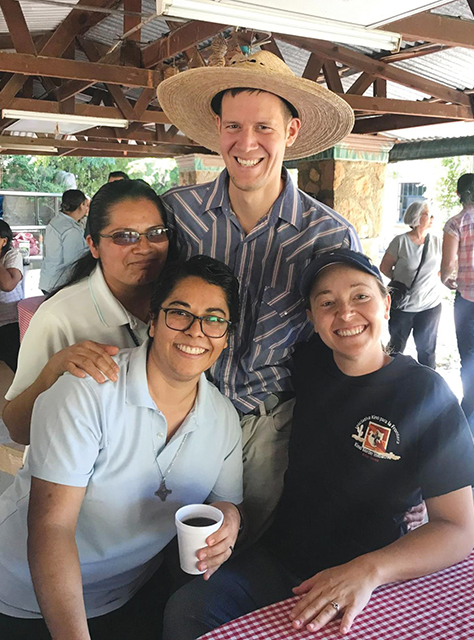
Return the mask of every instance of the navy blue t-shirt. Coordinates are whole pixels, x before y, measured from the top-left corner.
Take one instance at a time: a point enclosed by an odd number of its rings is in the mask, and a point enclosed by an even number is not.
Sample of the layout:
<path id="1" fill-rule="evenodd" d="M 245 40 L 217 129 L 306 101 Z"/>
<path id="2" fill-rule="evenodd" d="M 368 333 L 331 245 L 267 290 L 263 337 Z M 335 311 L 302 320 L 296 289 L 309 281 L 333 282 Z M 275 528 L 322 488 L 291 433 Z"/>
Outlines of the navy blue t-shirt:
<path id="1" fill-rule="evenodd" d="M 295 355 L 294 383 L 296 403 L 289 447 L 289 462 L 283 493 L 274 522 L 264 542 L 293 573 L 304 579 L 323 569 L 346 562 L 360 555 L 388 545 L 405 533 L 404 513 L 421 500 L 445 494 L 474 483 L 474 447 L 470 430 L 456 398 L 440 375 L 406 356 L 397 355 L 388 365 L 373 373 L 358 377 L 345 376 L 336 366 L 331 351 L 316 337 Z"/>

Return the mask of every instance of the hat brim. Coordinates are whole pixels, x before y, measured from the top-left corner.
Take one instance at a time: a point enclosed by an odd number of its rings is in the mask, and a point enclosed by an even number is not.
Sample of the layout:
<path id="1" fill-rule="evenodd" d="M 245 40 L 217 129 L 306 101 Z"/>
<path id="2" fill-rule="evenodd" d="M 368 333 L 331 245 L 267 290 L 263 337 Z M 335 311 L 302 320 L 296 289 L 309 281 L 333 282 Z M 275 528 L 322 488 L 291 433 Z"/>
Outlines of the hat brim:
<path id="1" fill-rule="evenodd" d="M 157 95 L 161 107 L 172 123 L 187 136 L 197 143 L 220 154 L 220 144 L 216 121 L 216 116 L 211 107 L 211 100 L 217 93 L 231 88 L 248 87 L 270 92 L 283 98 L 292 104 L 298 112 L 302 124 L 297 138 L 293 145 L 286 148 L 285 159 L 299 159 L 316 154 L 335 145 L 351 132 L 354 122 L 354 115 L 350 106 L 339 96 L 312 81 L 294 76 L 270 72 L 259 74 L 243 68 L 239 69 L 224 67 L 190 69 L 163 81 L 157 88 Z"/>

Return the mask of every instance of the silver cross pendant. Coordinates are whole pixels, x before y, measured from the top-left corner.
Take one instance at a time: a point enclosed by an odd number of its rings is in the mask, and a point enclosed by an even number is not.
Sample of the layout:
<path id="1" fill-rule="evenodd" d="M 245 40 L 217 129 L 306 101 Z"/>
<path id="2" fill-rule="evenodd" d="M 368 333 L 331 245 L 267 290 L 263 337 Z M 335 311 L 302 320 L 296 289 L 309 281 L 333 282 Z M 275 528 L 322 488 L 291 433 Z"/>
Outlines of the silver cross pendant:
<path id="1" fill-rule="evenodd" d="M 172 490 L 168 489 L 166 486 L 165 480 L 163 478 L 157 491 L 155 491 L 155 495 L 160 498 L 162 502 L 166 501 L 168 495 L 172 493 Z"/>

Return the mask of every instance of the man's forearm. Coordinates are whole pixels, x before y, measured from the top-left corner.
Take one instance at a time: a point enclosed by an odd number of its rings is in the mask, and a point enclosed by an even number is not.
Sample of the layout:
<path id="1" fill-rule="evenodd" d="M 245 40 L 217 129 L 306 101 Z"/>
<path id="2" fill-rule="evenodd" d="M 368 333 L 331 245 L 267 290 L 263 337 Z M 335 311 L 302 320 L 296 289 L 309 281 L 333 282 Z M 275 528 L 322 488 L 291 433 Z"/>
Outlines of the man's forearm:
<path id="1" fill-rule="evenodd" d="M 39 525 L 29 529 L 28 546 L 28 558 L 35 592 L 40 608 L 53 640 L 90 640 L 83 598 L 81 570 L 74 533 L 60 525 L 43 526 Z"/>
<path id="2" fill-rule="evenodd" d="M 8 292 L 12 291 L 15 287 L 17 283 L 11 274 L 9 270 L 2 265 L 0 265 L 0 290 Z"/>

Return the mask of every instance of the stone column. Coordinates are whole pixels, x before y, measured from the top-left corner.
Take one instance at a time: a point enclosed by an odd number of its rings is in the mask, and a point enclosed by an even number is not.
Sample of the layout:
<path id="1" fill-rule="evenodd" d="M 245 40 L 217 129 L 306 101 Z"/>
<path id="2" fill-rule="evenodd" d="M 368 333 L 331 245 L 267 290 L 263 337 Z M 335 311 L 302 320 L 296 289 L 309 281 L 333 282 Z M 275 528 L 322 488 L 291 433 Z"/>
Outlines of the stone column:
<path id="1" fill-rule="evenodd" d="M 361 240 L 364 252 L 378 263 L 379 244 L 378 239 L 381 227 L 382 199 L 388 154 L 394 143 L 373 137 L 353 134 L 349 136 L 341 143 L 330 149 L 315 156 L 290 164 L 298 168 L 298 184 L 299 188 L 313 195 L 342 215 L 353 224 Z"/>
<path id="2" fill-rule="evenodd" d="M 183 186 L 195 184 L 200 184 L 214 180 L 225 166 L 222 156 L 202 154 L 188 154 L 190 155 L 179 156 L 175 158 L 178 166 L 179 174 L 179 185 Z"/>

